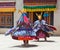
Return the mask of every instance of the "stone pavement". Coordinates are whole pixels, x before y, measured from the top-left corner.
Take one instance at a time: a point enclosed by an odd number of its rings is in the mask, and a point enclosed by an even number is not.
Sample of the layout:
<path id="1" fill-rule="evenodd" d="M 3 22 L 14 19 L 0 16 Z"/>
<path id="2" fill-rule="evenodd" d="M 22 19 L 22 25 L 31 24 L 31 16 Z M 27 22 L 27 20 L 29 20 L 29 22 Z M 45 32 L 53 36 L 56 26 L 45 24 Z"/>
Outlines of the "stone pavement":
<path id="1" fill-rule="evenodd" d="M 29 43 L 30 45 L 26 47 L 25 48 L 22 44 L 24 43 L 22 41 L 14 40 L 10 37 L 12 36 L 5 36 L 4 34 L 0 34 L 0 50 L 60 50 L 60 37 L 58 36 L 53 36 L 49 38 L 48 37 L 48 41 L 46 43 L 42 37 L 42 40 L 41 38 L 39 42 L 35 40 L 31 41 L 29 41 Z"/>

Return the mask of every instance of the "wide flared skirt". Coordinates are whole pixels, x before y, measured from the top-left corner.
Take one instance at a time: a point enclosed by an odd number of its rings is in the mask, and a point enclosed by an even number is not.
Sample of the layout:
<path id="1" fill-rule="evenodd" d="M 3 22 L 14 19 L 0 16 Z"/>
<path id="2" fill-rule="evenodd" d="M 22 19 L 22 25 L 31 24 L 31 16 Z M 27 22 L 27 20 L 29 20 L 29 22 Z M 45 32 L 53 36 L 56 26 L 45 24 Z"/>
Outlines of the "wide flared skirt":
<path id="1" fill-rule="evenodd" d="M 38 38 L 42 38 L 49 37 L 49 34 L 47 32 L 40 30 L 38 32 L 37 30 L 36 37 Z"/>
<path id="2" fill-rule="evenodd" d="M 37 34 L 33 31 L 32 31 L 28 30 L 30 31 L 24 30 L 21 30 L 17 31 L 12 34 L 12 38 L 16 40 L 31 40 L 35 39 L 36 35 Z"/>
<path id="3" fill-rule="evenodd" d="M 20 30 L 21 31 L 17 31 L 12 34 L 14 36 L 36 36 L 36 33 L 33 31 L 32 31 Z"/>
<path id="4" fill-rule="evenodd" d="M 17 36 L 12 36 L 12 39 L 19 40 L 31 40 L 36 39 L 36 36 L 21 36 L 15 37 Z"/>

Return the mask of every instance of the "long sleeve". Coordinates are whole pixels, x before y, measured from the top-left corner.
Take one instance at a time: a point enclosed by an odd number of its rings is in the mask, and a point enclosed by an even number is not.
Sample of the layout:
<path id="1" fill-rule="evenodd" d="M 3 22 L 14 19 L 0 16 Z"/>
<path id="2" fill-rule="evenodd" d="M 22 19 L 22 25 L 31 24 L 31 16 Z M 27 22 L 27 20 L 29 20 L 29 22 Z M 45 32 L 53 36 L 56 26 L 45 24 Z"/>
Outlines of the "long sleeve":
<path id="1" fill-rule="evenodd" d="M 48 25 L 46 21 L 44 20 L 42 20 L 42 24 L 44 25 Z"/>
<path id="2" fill-rule="evenodd" d="M 34 22 L 34 27 L 32 28 L 35 28 L 38 24 L 38 20 Z"/>

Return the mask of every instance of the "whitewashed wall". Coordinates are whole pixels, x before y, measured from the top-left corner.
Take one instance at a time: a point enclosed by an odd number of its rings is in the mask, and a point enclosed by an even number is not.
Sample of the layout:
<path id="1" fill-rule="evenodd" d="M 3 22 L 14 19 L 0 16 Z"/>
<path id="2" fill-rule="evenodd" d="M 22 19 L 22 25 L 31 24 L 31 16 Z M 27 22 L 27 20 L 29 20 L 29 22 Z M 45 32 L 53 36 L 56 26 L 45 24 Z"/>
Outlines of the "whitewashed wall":
<path id="1" fill-rule="evenodd" d="M 15 26 L 17 21 L 20 17 L 21 14 L 18 13 L 18 10 L 22 10 L 23 8 L 23 0 L 16 0 L 16 12 L 14 14 L 14 26 Z"/>
<path id="2" fill-rule="evenodd" d="M 57 0 L 57 8 L 55 12 L 54 13 L 54 26 L 56 26 L 57 30 L 55 33 L 56 35 L 60 35 L 60 0 Z"/>

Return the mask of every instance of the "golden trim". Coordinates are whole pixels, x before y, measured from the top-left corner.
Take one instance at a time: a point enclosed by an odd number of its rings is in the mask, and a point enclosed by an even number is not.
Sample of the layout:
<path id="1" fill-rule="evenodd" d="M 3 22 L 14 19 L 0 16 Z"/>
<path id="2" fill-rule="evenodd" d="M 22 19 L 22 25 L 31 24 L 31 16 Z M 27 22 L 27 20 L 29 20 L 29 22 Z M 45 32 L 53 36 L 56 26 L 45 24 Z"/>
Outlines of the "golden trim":
<path id="1" fill-rule="evenodd" d="M 16 9 L 17 8 L 0 8 L 0 12 L 14 12 Z"/>
<path id="2" fill-rule="evenodd" d="M 52 9 L 47 8 L 45 9 L 24 9 L 28 12 L 32 12 L 43 11 L 56 11 L 56 8 L 52 8 Z"/>

